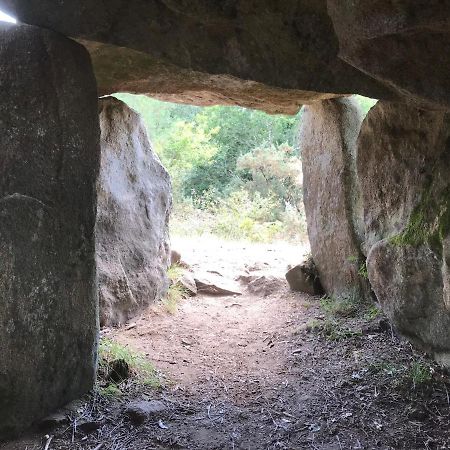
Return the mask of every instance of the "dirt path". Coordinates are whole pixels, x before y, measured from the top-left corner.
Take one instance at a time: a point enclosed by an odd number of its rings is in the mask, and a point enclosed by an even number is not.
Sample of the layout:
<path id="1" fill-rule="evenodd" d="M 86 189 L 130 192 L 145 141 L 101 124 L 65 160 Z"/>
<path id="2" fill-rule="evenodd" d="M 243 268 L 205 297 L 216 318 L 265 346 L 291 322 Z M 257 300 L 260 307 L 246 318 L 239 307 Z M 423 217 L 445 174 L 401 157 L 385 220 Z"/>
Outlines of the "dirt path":
<path id="1" fill-rule="evenodd" d="M 203 389 L 208 383 L 217 384 L 225 389 L 235 390 L 235 386 L 247 385 L 250 381 L 263 384 L 280 371 L 285 362 L 288 335 L 293 332 L 304 315 L 302 297 L 290 293 L 283 277 L 289 262 L 299 261 L 307 249 L 294 246 L 284 246 L 244 244 L 209 239 L 205 241 L 185 240 L 175 242 L 175 246 L 191 265 L 193 271 L 222 273 L 228 284 L 244 273 L 259 279 L 255 293 L 249 293 L 245 285 L 239 286 L 244 295 L 224 297 L 201 295 L 182 301 L 175 315 L 167 314 L 162 308 L 151 308 L 135 322 L 137 326 L 129 331 L 114 333 L 115 338 L 122 343 L 144 353 L 165 373 L 183 389 L 196 390 L 199 385 Z"/>
<path id="2" fill-rule="evenodd" d="M 354 317 L 340 318 L 332 316 L 321 307 L 319 299 L 289 291 L 283 279 L 279 278 L 288 263 L 294 263 L 304 249 L 282 246 L 277 247 L 219 243 L 206 240 L 175 243 L 195 270 L 211 270 L 233 278 L 245 271 L 264 278 L 254 292 L 242 285 L 243 295 L 232 297 L 197 296 L 183 301 L 175 315 L 168 314 L 161 306 L 151 308 L 126 329 L 108 333 L 120 342 L 147 355 L 164 375 L 164 385 L 160 390 L 131 386 L 122 398 L 109 400 L 95 396 L 86 401 L 82 414 L 100 425 L 92 433 L 86 434 L 74 427 L 74 420 L 65 428 L 55 431 L 50 449 L 193 449 L 197 450 L 226 449 L 252 450 L 257 449 L 450 449 L 449 404 L 450 383 L 447 375 L 397 337 L 381 316 L 374 317 L 373 309 L 361 305 Z M 160 422 L 152 419 L 139 426 L 133 426 L 124 415 L 124 407 L 131 399 L 159 399 L 168 407 Z M 4 449 L 43 449 L 42 435 L 6 445 Z"/>

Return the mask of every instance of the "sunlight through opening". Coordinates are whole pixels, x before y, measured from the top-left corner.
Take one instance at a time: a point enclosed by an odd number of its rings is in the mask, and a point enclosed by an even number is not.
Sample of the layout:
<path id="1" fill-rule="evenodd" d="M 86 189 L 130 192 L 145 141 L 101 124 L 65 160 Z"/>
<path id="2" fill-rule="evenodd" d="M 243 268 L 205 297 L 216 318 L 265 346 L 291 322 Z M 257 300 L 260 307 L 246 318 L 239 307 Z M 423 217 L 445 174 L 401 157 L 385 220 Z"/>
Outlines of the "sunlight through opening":
<path id="1" fill-rule="evenodd" d="M 0 22 L 17 23 L 17 20 L 13 17 L 7 14 L 2 11 L 0 11 Z"/>

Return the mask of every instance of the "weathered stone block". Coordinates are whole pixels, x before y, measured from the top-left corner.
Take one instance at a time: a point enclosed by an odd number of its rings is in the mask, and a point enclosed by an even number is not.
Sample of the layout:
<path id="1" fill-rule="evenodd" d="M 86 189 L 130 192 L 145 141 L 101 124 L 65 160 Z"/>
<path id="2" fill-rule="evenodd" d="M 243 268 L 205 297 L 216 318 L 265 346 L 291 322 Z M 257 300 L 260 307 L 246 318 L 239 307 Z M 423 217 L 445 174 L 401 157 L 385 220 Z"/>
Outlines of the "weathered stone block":
<path id="1" fill-rule="evenodd" d="M 364 230 L 365 238 L 364 248 L 366 255 L 377 241 L 397 235 L 407 224 L 414 209 L 420 202 L 436 171 L 436 164 L 445 148 L 447 139 L 450 135 L 450 117 L 440 111 L 426 111 L 393 103 L 379 102 L 371 109 L 362 126 L 358 141 L 357 167 L 364 208 Z"/>
<path id="2" fill-rule="evenodd" d="M 58 407 L 85 393 L 92 387 L 95 375 L 98 313 L 95 278 L 94 237 L 95 213 L 95 183 L 98 170 L 99 150 L 99 134 L 96 85 L 88 54 L 79 44 L 52 32 L 28 26 L 0 25 L 0 298 L 0 440 L 16 433 Z"/>
<path id="3" fill-rule="evenodd" d="M 98 211 L 96 228 L 97 246 L 97 259 L 99 278 L 100 318 L 102 325 L 119 325 L 164 295 L 168 287 L 167 269 L 170 264 L 169 233 L 168 225 L 172 202 L 170 177 L 153 150 L 144 125 L 138 113 L 116 98 L 109 97 L 100 99 L 101 154 L 101 164 L 98 188 Z"/>
<path id="4" fill-rule="evenodd" d="M 427 112 L 403 105 L 379 102 L 370 112 L 363 124 L 358 144 L 358 170 L 364 201 L 364 211 L 368 274 L 371 285 L 385 312 L 399 331 L 445 364 L 450 366 L 449 240 L 450 232 L 450 116 L 441 112 Z"/>
<path id="5" fill-rule="evenodd" d="M 356 102 L 351 99 L 328 100 L 304 108 L 300 141 L 304 180 L 304 203 L 312 255 L 317 267 L 322 285 L 328 294 L 338 297 L 358 296 L 360 298 L 370 298 L 370 291 L 367 281 L 358 272 L 364 261 L 360 248 L 363 240 L 363 231 L 361 214 L 362 208 L 356 171 L 356 142 L 363 116 Z"/>

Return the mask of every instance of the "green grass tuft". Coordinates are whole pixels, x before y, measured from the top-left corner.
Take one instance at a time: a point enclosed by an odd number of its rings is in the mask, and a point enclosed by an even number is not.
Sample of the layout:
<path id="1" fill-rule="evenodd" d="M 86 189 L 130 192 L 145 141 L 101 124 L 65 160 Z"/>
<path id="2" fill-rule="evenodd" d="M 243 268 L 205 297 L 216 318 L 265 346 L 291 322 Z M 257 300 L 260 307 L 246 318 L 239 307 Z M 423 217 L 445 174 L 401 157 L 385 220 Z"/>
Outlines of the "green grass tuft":
<path id="1" fill-rule="evenodd" d="M 177 264 L 172 264 L 167 271 L 167 275 L 170 280 L 175 281 L 181 277 L 183 273 L 184 268 Z"/>
<path id="2" fill-rule="evenodd" d="M 428 384 L 432 379 L 432 372 L 431 368 L 427 365 L 420 361 L 414 361 L 409 368 L 408 373 L 407 371 L 407 376 L 410 380 L 415 388 L 420 385 Z"/>
<path id="3" fill-rule="evenodd" d="M 354 317 L 357 315 L 361 308 L 362 302 L 360 298 L 355 292 L 349 295 L 337 298 L 333 297 L 325 297 L 321 299 L 321 306 L 324 311 L 328 316 L 335 317 L 343 317 L 347 318 Z"/>
<path id="4" fill-rule="evenodd" d="M 364 315 L 364 319 L 370 321 L 374 320 L 375 319 L 380 316 L 382 312 L 378 306 L 374 304 L 370 305 L 369 305 L 365 314 Z"/>
<path id="5" fill-rule="evenodd" d="M 99 391 L 102 396 L 109 398 L 117 398 L 122 396 L 122 392 L 120 389 L 116 384 L 112 383 L 103 388 L 102 387 Z"/>
<path id="6" fill-rule="evenodd" d="M 187 297 L 186 289 L 179 284 L 175 283 L 170 286 L 165 298 L 162 301 L 163 306 L 169 314 L 177 314 L 179 304 L 183 299 Z"/>
<path id="7" fill-rule="evenodd" d="M 107 375 L 113 362 L 119 360 L 123 360 L 128 364 L 132 377 L 137 383 L 157 388 L 161 386 L 161 382 L 156 369 L 152 363 L 142 354 L 134 351 L 123 345 L 111 339 L 104 338 L 100 341 L 99 348 L 99 373 Z M 120 393 L 120 384 L 109 383 L 105 380 L 106 386 L 101 389 L 102 392 L 108 395 Z"/>

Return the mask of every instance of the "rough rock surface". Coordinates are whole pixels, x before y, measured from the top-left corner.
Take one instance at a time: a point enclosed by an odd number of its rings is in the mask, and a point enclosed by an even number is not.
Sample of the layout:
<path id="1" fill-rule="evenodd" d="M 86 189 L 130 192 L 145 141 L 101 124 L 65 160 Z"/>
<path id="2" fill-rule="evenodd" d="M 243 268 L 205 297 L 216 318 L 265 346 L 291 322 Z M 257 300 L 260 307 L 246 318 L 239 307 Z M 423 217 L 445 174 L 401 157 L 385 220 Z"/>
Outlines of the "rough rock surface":
<path id="1" fill-rule="evenodd" d="M 99 2 L 95 0 L 83 0 L 76 2 L 65 2 L 56 8 L 53 0 L 42 0 L 35 4 L 25 0 L 0 0 L 0 9 L 11 12 L 22 21 L 45 27 L 82 40 L 92 54 L 100 92 L 104 94 L 121 91 L 145 93 L 165 99 L 206 105 L 220 103 L 235 104 L 277 112 L 294 113 L 303 102 L 331 98 L 338 94 L 360 93 L 375 98 L 393 98 L 389 89 L 338 58 L 339 44 L 329 17 L 325 0 L 285 0 L 279 3 L 268 0 L 251 1 L 235 0 L 220 2 L 208 0 L 179 1 L 169 0 L 130 0 L 126 2 Z"/>
<path id="2" fill-rule="evenodd" d="M 450 135 L 450 118 L 444 113 L 437 111 L 425 111 L 393 103 L 379 102 L 371 110 L 365 120 L 358 139 L 357 171 L 364 204 L 364 224 L 365 242 L 364 246 L 366 254 L 378 240 L 392 237 L 399 233 L 409 221 L 410 216 L 430 182 L 436 169 L 435 165 L 441 155 L 446 149 L 446 141 Z"/>
<path id="3" fill-rule="evenodd" d="M 170 264 L 170 256 L 168 232 L 168 223 L 172 205 L 170 177 L 152 149 L 144 126 L 138 114 L 120 101 L 112 97 L 100 99 L 101 155 L 101 163 L 98 187 L 98 208 L 96 228 L 100 310 L 100 320 L 102 325 L 116 326 L 123 323 L 154 301 L 160 299 L 165 293 L 168 287 L 167 269 Z"/>
<path id="4" fill-rule="evenodd" d="M 266 297 L 275 294 L 279 293 L 285 289 L 285 284 L 284 280 L 272 275 L 264 275 L 258 276 L 250 281 L 247 288 L 250 293 L 263 297 Z"/>
<path id="5" fill-rule="evenodd" d="M 140 401 L 134 401 L 129 403 L 126 407 L 125 412 L 126 414 L 134 424 L 138 425 L 143 423 L 150 418 L 154 419 L 161 415 L 161 414 L 167 410 L 167 408 L 163 402 L 157 400 L 153 400 L 149 401 L 142 400 Z"/>
<path id="6" fill-rule="evenodd" d="M 351 99 L 339 99 L 322 102 L 305 108 L 303 118 L 300 138 L 304 181 L 304 200 L 312 257 L 316 264 L 323 287 L 328 294 L 339 297 L 357 296 L 368 299 L 370 291 L 366 280 L 358 274 L 358 270 L 364 259 L 361 254 L 360 246 L 362 242 L 362 222 L 359 220 L 361 205 L 356 174 L 356 144 L 358 134 L 363 117 L 355 101 Z"/>
<path id="7" fill-rule="evenodd" d="M 194 278 L 196 285 L 198 294 L 213 295 L 225 296 L 242 295 L 242 293 L 237 285 L 231 280 L 225 278 L 221 275 L 217 273 L 213 272 L 205 271 L 199 271 L 194 274 Z"/>
<path id="8" fill-rule="evenodd" d="M 345 61 L 394 89 L 398 94 L 419 105 L 450 108 L 450 80 L 447 69 L 450 64 L 450 5 L 449 1 L 433 0 L 358 0 L 354 1 L 328 0 L 328 10 L 340 43 L 340 57 Z"/>
<path id="9" fill-rule="evenodd" d="M 370 112 L 363 125 L 359 141 L 358 171 L 360 175 L 364 201 L 367 248 L 375 244 L 369 251 L 367 261 L 368 274 L 372 287 L 388 316 L 400 332 L 443 361 L 446 365 L 450 365 L 450 321 L 449 280 L 450 189 L 450 116 L 436 112 L 426 112 L 400 105 L 386 104 L 380 102 Z"/>
<path id="10" fill-rule="evenodd" d="M 185 293 L 190 296 L 194 296 L 198 294 L 198 290 L 194 275 L 189 271 L 188 270 L 184 270 L 180 276 L 175 280 L 174 281 L 175 284 L 182 288 Z"/>
<path id="11" fill-rule="evenodd" d="M 130 0 L 126 2 L 100 2 L 93 0 L 65 2 L 56 7 L 53 0 L 45 0 L 35 3 L 25 0 L 0 0 L 0 8 L 15 15 L 23 22 L 45 27 L 82 40 L 92 54 L 100 89 L 103 94 L 120 91 L 144 93 L 170 100 L 201 104 L 235 104 L 277 112 L 292 112 L 299 104 L 332 97 L 336 94 L 357 93 L 379 99 L 401 98 L 419 105 L 450 108 L 450 79 L 446 71 L 450 63 L 450 3 L 442 0 L 286 0 L 279 2 L 268 0 L 231 0 L 223 2 L 208 0 L 178 1 L 172 0 Z"/>
<path id="12" fill-rule="evenodd" d="M 442 260 L 428 245 L 396 245 L 386 240 L 377 243 L 369 253 L 368 262 L 368 270 L 370 282 L 388 317 L 393 323 L 398 331 L 424 350 L 432 354 L 446 366 L 450 366 L 450 305 L 445 303 L 443 287 Z"/>
<path id="13" fill-rule="evenodd" d="M 96 186 L 99 160 L 99 135 L 96 85 L 88 54 L 82 46 L 50 31 L 28 26 L 13 26 L 1 24 L 0 29 L 0 84 L 2 95 L 0 106 L 0 399 L 0 439 L 16 433 L 60 406 L 82 395 L 92 387 L 95 373 L 98 328 L 97 319 L 98 310 L 95 277 L 94 238 Z"/>
<path id="14" fill-rule="evenodd" d="M 290 288 L 292 291 L 303 292 L 312 295 L 323 295 L 323 288 L 320 281 L 317 269 L 311 257 L 309 259 L 300 264 L 293 267 L 287 272 L 285 276 Z"/>

